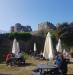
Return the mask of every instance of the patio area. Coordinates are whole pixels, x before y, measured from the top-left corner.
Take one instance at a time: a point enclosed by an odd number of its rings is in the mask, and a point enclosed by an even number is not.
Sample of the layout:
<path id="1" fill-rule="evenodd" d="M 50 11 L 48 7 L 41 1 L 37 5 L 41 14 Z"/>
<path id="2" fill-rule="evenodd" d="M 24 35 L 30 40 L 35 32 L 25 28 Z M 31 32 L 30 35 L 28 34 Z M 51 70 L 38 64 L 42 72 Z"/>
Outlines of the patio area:
<path id="1" fill-rule="evenodd" d="M 30 59 L 26 60 L 26 64 L 23 66 L 19 67 L 15 66 L 11 67 L 10 66 L 6 66 L 6 64 L 0 64 L 0 75 L 32 75 L 32 70 L 34 70 L 38 64 L 46 64 L 47 62 L 47 60 L 35 59 L 34 57 L 30 57 L 28 58 Z M 68 65 L 68 74 L 73 74 L 73 63 L 72 63 Z"/>

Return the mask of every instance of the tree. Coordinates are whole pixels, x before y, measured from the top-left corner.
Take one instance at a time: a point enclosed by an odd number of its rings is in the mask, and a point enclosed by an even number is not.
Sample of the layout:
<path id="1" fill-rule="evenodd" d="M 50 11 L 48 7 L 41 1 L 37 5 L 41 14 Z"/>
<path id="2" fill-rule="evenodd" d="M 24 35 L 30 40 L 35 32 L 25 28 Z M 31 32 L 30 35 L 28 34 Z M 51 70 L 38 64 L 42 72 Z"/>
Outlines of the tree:
<path id="1" fill-rule="evenodd" d="M 66 22 L 66 23 L 59 24 L 57 28 L 57 37 L 61 39 L 63 44 L 64 44 L 65 47 L 69 48 L 73 47 L 73 42 L 72 44 L 73 40 L 73 23 L 70 23 L 70 24 Z"/>
<path id="2" fill-rule="evenodd" d="M 45 40 L 46 38 L 46 36 L 49 31 L 51 34 L 53 45 L 54 49 L 55 49 L 57 41 L 56 38 L 56 28 L 55 30 L 53 29 L 45 29 L 38 31 L 38 35 L 44 38 Z"/>

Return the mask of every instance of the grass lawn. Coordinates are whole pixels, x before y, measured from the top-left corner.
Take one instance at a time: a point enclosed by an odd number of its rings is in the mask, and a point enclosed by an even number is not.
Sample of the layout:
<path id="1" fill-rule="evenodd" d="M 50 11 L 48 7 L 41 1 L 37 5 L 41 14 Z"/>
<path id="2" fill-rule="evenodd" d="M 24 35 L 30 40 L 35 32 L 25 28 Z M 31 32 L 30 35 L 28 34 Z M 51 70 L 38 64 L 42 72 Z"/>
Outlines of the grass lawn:
<path id="1" fill-rule="evenodd" d="M 72 74 L 73 75 L 73 64 L 69 64 L 68 67 L 68 74 Z"/>
<path id="2" fill-rule="evenodd" d="M 32 74 L 32 70 L 37 66 L 35 65 L 42 63 L 46 63 L 46 61 L 42 60 L 37 60 L 33 58 L 29 57 L 28 61 L 27 59 L 26 61 L 26 65 L 22 67 L 19 67 L 15 66 L 17 67 L 12 66 L 14 67 L 6 66 L 6 64 L 0 64 L 0 75 L 2 74 L 3 75 L 31 75 Z"/>
<path id="3" fill-rule="evenodd" d="M 31 75 L 32 74 L 32 70 L 36 67 L 37 64 L 43 63 L 47 63 L 47 61 L 43 60 L 37 60 L 33 58 L 30 57 L 27 61 L 26 59 L 26 65 L 22 67 L 16 67 L 18 66 L 14 67 L 6 66 L 6 64 L 0 64 L 0 75 Z M 68 67 L 68 74 L 73 74 L 73 64 L 69 64 Z"/>

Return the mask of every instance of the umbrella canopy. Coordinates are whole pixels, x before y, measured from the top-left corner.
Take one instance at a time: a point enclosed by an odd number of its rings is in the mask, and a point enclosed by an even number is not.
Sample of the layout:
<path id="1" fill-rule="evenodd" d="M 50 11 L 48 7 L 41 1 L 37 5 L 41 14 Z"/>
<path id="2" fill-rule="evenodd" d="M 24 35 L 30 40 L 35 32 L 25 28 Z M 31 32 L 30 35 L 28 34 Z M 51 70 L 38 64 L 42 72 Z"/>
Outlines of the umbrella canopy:
<path id="1" fill-rule="evenodd" d="M 36 43 L 34 43 L 34 52 L 36 52 L 37 48 L 36 47 Z"/>
<path id="2" fill-rule="evenodd" d="M 63 53 L 64 54 L 67 52 L 64 48 Z"/>
<path id="3" fill-rule="evenodd" d="M 16 39 L 14 39 L 12 49 L 12 53 L 14 54 L 18 54 L 20 51 L 19 44 Z"/>
<path id="4" fill-rule="evenodd" d="M 59 38 L 58 43 L 56 47 L 57 52 L 62 52 L 61 40 Z"/>
<path id="5" fill-rule="evenodd" d="M 54 55 L 53 47 L 52 42 L 51 35 L 49 31 L 46 37 L 44 48 L 43 57 L 45 57 L 45 59 L 50 59 L 48 60 L 53 59 Z"/>
<path id="6" fill-rule="evenodd" d="M 18 41 L 17 43 L 17 53 L 19 53 L 20 52 L 19 43 Z"/>

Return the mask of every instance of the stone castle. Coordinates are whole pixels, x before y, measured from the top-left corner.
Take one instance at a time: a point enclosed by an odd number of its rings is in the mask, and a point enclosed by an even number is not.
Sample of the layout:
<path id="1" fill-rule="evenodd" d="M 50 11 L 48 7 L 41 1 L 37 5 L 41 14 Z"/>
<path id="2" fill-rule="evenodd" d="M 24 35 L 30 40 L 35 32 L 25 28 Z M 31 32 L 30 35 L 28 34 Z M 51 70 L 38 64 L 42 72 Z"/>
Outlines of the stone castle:
<path id="1" fill-rule="evenodd" d="M 56 26 L 55 28 L 54 24 L 51 23 L 47 21 L 45 22 L 41 22 L 43 23 L 38 24 L 38 30 L 49 29 L 56 29 Z"/>
<path id="2" fill-rule="evenodd" d="M 12 25 L 10 31 L 13 32 L 32 32 L 32 30 L 31 26 L 24 26 L 19 23 L 16 23 L 13 27 Z M 47 21 L 45 22 L 41 22 L 43 23 L 38 24 L 38 30 L 36 31 L 39 31 L 45 29 L 56 29 L 56 26 L 53 26 L 55 25 Z"/>
<path id="3" fill-rule="evenodd" d="M 32 30 L 31 26 L 24 26 L 19 23 L 16 23 L 13 27 L 12 25 L 10 31 L 13 32 L 31 32 Z"/>

